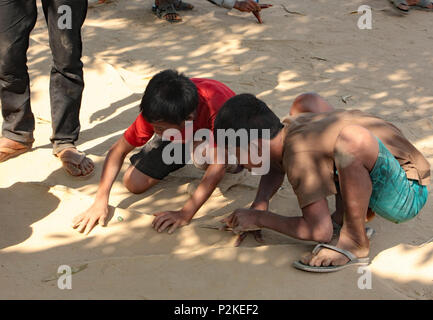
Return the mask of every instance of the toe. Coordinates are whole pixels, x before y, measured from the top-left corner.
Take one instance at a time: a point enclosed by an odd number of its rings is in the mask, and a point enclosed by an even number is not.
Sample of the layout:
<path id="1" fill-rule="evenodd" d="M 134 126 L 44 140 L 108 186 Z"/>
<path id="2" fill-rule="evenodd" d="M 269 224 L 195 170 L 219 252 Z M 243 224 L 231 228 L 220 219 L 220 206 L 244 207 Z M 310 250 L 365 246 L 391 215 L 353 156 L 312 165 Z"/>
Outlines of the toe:
<path id="1" fill-rule="evenodd" d="M 78 176 L 82 174 L 81 170 L 75 165 L 71 163 L 67 162 L 65 162 L 64 161 L 63 166 L 72 176 Z"/>
<path id="2" fill-rule="evenodd" d="M 310 261 L 312 258 L 312 254 L 304 254 L 300 259 L 300 261 L 304 264 L 308 265 Z"/>
<path id="3" fill-rule="evenodd" d="M 313 256 L 309 263 L 310 266 L 314 266 L 317 267 L 321 266 L 322 262 L 322 258 L 320 256 L 316 255 L 317 256 Z"/>
<path id="4" fill-rule="evenodd" d="M 92 160 L 86 157 L 83 161 L 81 165 L 82 168 L 84 172 L 82 173 L 86 175 L 90 173 L 94 170 L 94 165 Z"/>
<path id="5" fill-rule="evenodd" d="M 322 266 L 327 267 L 331 264 L 331 259 L 327 258 L 323 260 L 322 265 Z"/>

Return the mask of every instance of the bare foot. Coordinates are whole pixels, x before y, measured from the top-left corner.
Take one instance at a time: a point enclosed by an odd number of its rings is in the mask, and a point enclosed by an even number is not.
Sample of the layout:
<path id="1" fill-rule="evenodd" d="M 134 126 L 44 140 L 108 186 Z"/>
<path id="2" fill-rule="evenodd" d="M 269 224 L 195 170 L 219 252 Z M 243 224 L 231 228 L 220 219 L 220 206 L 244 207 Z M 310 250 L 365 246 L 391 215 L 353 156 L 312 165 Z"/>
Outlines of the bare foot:
<path id="1" fill-rule="evenodd" d="M 82 152 L 78 151 L 76 148 L 67 148 L 63 150 L 56 155 L 62 162 L 63 167 L 70 175 L 75 176 L 87 176 L 91 174 L 94 170 L 94 165 L 93 161 L 89 158 Z"/>

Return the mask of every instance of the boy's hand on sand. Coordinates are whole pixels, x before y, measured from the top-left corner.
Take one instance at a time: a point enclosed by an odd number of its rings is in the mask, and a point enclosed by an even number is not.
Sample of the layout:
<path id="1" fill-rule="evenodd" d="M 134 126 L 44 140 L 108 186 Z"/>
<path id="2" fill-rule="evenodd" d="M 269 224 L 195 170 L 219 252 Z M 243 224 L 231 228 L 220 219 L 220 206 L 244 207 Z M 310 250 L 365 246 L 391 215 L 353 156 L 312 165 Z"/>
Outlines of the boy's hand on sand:
<path id="1" fill-rule="evenodd" d="M 240 246 L 245 238 L 249 235 L 253 235 L 256 241 L 260 243 L 264 243 L 263 234 L 262 236 L 261 230 L 257 230 L 255 231 L 241 232 L 243 233 L 239 234 L 235 242 L 234 246 L 236 247 Z"/>
<path id="2" fill-rule="evenodd" d="M 88 235 L 89 233 L 94 227 L 97 224 L 104 226 L 106 225 L 109 212 L 107 205 L 102 205 L 94 203 L 89 209 L 73 218 L 72 223 L 72 227 L 78 230 L 81 234 L 84 230 L 85 235 Z"/>
<path id="3" fill-rule="evenodd" d="M 257 19 L 260 24 L 263 22 L 260 15 L 260 10 L 268 8 L 272 6 L 273 5 L 267 4 L 258 4 L 256 1 L 252 0 L 244 0 L 242 1 L 236 1 L 234 7 L 236 9 L 242 12 L 253 12 L 253 13 Z"/>
<path id="4" fill-rule="evenodd" d="M 152 227 L 158 232 L 162 232 L 168 228 L 168 233 L 170 234 L 174 232 L 178 228 L 189 224 L 191 217 L 183 212 L 184 211 L 167 211 L 161 212 L 154 214 L 155 218 L 152 223 Z"/>
<path id="5" fill-rule="evenodd" d="M 261 212 L 259 210 L 251 209 L 237 209 L 230 215 L 226 218 L 221 221 L 232 229 L 234 233 L 239 235 L 235 243 L 236 247 L 240 245 L 247 235 L 252 233 L 258 242 L 263 243 L 263 239 L 260 228 L 258 224 L 258 216 Z"/>

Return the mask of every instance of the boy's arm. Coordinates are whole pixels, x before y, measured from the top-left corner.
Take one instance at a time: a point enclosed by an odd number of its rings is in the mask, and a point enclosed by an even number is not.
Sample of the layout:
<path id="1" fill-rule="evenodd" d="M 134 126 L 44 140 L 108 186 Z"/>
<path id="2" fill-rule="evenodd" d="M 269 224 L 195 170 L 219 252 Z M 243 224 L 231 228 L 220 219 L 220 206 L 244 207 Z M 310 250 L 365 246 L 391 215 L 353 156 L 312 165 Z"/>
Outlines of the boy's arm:
<path id="1" fill-rule="evenodd" d="M 256 17 L 259 23 L 262 23 L 261 16 L 260 18 L 260 13 L 261 9 L 265 9 L 270 7 L 273 5 L 265 4 L 259 4 L 258 1 L 250 0 L 242 0 L 238 1 L 234 0 L 207 0 L 210 2 L 217 5 L 228 9 L 232 9 L 234 8 L 242 12 L 253 12 L 253 13 Z"/>
<path id="2" fill-rule="evenodd" d="M 94 202 L 91 207 L 84 212 L 74 218 L 72 222 L 74 228 L 78 228 L 79 233 L 85 231 L 85 235 L 89 233 L 97 223 L 105 226 L 108 215 L 108 207 L 109 195 L 113 184 L 121 168 L 125 158 L 129 152 L 131 152 L 135 147 L 128 143 L 124 137 L 122 136 L 110 149 L 104 162 L 103 168 L 100 181 Z"/>
<path id="3" fill-rule="evenodd" d="M 200 183 L 195 191 L 188 201 L 185 204 L 181 210 L 177 211 L 168 211 L 157 213 L 152 225 L 159 233 L 170 227 L 168 233 L 174 232 L 179 226 L 183 226 L 188 224 L 199 209 L 208 199 L 224 176 L 225 174 L 225 164 L 210 164 L 207 169 Z"/>
<path id="4" fill-rule="evenodd" d="M 266 212 L 250 209 L 238 209 L 223 221 L 237 233 L 247 230 L 265 228 L 273 230 L 297 239 L 306 240 L 310 240 L 322 242 L 328 242 L 332 236 L 332 222 L 330 216 L 328 205 L 326 199 L 322 199 L 307 206 L 302 209 L 303 217 L 286 217 L 267 211 Z"/>
<path id="5" fill-rule="evenodd" d="M 271 199 L 281 186 L 284 180 L 285 173 L 271 166 L 269 173 L 261 177 L 256 197 L 251 206 L 252 209 L 267 211 L 268 209 L 270 199 Z"/>
<path id="6" fill-rule="evenodd" d="M 253 209 L 263 211 L 268 211 L 269 201 L 278 190 L 281 186 L 284 180 L 285 173 L 271 166 L 269 173 L 261 177 L 256 197 L 252 204 L 250 208 Z M 235 242 L 235 247 L 240 246 L 243 241 L 248 235 L 248 234 L 252 234 L 257 242 L 263 243 L 264 241 L 262 236 L 261 229 L 256 231 L 244 232 L 240 233 Z"/>

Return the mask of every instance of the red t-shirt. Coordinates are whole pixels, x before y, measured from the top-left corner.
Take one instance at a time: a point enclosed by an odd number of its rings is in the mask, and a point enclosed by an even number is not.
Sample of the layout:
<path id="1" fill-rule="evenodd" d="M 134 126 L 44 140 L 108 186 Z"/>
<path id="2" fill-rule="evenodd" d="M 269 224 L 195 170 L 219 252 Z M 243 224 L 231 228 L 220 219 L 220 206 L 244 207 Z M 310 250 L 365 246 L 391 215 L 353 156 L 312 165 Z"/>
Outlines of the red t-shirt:
<path id="1" fill-rule="evenodd" d="M 199 98 L 199 103 L 197 109 L 197 115 L 193 122 L 193 132 L 203 128 L 209 129 L 213 132 L 215 119 L 219 110 L 225 102 L 235 94 L 232 90 L 222 83 L 215 80 L 192 78 L 191 81 L 196 85 Z M 124 136 L 128 143 L 137 147 L 142 146 L 147 143 L 149 139 L 153 136 L 154 130 L 151 124 L 147 122 L 143 116 L 140 113 L 133 124 L 125 131 Z M 182 138 L 185 139 L 185 133 L 182 129 Z"/>

